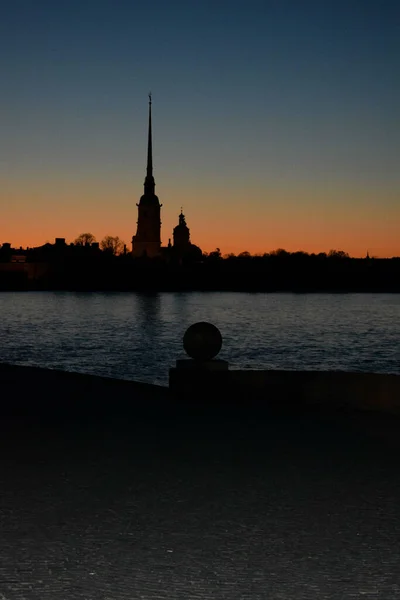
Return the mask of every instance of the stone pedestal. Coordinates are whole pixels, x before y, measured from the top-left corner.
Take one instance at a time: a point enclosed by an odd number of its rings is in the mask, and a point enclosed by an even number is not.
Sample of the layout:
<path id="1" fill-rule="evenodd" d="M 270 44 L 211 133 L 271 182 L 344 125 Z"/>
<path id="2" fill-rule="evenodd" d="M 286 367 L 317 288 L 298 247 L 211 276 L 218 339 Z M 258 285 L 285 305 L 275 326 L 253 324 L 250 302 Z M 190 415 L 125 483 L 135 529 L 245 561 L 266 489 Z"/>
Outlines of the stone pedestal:
<path id="1" fill-rule="evenodd" d="M 199 322 L 188 328 L 183 339 L 183 345 L 186 352 L 191 358 L 176 360 L 176 368 L 171 368 L 169 372 L 169 387 L 174 400 L 183 402 L 187 405 L 200 404 L 211 404 L 223 395 L 223 391 L 226 386 L 229 366 L 227 361 L 215 358 L 222 346 L 222 338 L 218 329 L 212 324 L 205 322 Z"/>
<path id="2" fill-rule="evenodd" d="M 216 398 L 220 398 L 224 393 L 224 389 L 229 371 L 229 365 L 227 361 L 217 359 L 206 361 L 201 361 L 190 359 L 181 359 L 176 361 L 176 367 L 169 370 L 169 387 L 175 400 L 179 400 L 191 405 L 199 402 L 204 403 L 214 403 Z"/>

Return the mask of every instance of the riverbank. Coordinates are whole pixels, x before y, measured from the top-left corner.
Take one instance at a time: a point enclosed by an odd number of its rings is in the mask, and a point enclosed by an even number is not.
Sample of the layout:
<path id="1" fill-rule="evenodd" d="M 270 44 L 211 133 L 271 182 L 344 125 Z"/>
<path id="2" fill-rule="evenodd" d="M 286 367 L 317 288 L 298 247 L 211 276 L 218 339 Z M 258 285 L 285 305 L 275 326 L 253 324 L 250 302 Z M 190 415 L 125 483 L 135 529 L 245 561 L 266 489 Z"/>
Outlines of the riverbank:
<path id="1" fill-rule="evenodd" d="M 156 410 L 171 403 L 167 389 L 156 386 L 5 364 L 0 365 L 1 407 L 15 403 L 12 420 L 1 419 L 0 454 L 0 597 L 9 600 L 78 600 L 179 599 L 198 598 L 272 600 L 316 597 L 349 599 L 358 596 L 393 600 L 398 597 L 399 531 L 400 521 L 399 452 L 355 427 L 347 414 L 347 423 L 313 417 L 253 415 L 247 409 L 242 414 Z M 57 415 L 72 401 L 74 408 L 67 419 L 49 419 L 49 403 L 59 401 Z M 43 419 L 35 419 L 35 400 L 40 392 Z M 22 422 L 21 410 L 31 405 L 30 416 Z M 146 404 L 151 410 L 136 410 Z"/>
<path id="2" fill-rule="evenodd" d="M 77 417 L 82 416 L 96 418 L 102 415 L 121 414 L 129 414 L 136 411 L 152 411 L 166 404 L 169 397 L 168 388 L 150 384 L 65 371 L 0 363 L 0 380 L 1 392 L 0 411 L 2 415 L 35 417 L 35 415 L 68 417 L 68 415 Z"/>
<path id="3" fill-rule="evenodd" d="M 209 389 L 203 403 L 187 394 L 176 398 L 168 387 L 139 382 L 43 368 L 0 363 L 0 415 L 3 422 L 50 424 L 64 423 L 96 428 L 99 422 L 118 423 L 128 428 L 147 419 L 162 420 L 166 423 L 175 423 L 190 417 L 197 423 L 213 424 L 233 420 L 253 422 L 261 416 L 263 420 L 276 419 L 289 423 L 298 422 L 326 423 L 379 440 L 385 445 L 400 447 L 400 416 L 388 410 L 384 402 L 375 406 L 355 399 L 352 403 L 342 406 L 332 392 L 335 388 L 335 375 L 339 381 L 366 380 L 369 384 L 369 389 L 382 389 L 382 384 L 377 386 L 376 381 L 386 381 L 398 383 L 398 377 L 367 374 L 288 372 L 286 378 L 283 371 L 229 371 L 231 378 L 230 388 L 235 387 L 238 393 L 232 400 L 230 409 L 230 395 L 221 394 L 221 385 Z M 354 396 L 363 394 L 366 385 L 347 385 Z M 293 389 L 296 389 L 297 406 L 292 402 Z M 260 380 L 265 388 L 265 401 L 260 400 L 263 394 Z M 265 378 L 272 379 L 273 384 L 266 385 Z M 312 382 L 307 385 L 297 383 L 303 380 Z M 339 385 L 340 396 L 339 400 L 343 398 L 343 391 Z M 249 388 L 247 394 L 245 386 L 247 380 Z M 321 385 L 324 378 L 328 381 Z"/>
<path id="4" fill-rule="evenodd" d="M 17 261 L 18 255 L 9 250 L 0 257 L 0 290 L 17 289 L 77 291 L 139 291 L 167 292 L 190 291 L 273 292 L 349 292 L 400 293 L 400 258 L 351 258 L 344 253 L 309 255 L 305 253 L 289 253 L 283 250 L 263 256 L 251 256 L 247 253 L 222 258 L 219 251 L 203 257 L 201 261 L 183 260 L 183 261 L 152 259 L 133 259 L 129 256 L 112 256 L 96 251 L 91 255 L 90 249 L 75 248 L 55 245 L 40 255 L 27 253 L 25 262 Z"/>

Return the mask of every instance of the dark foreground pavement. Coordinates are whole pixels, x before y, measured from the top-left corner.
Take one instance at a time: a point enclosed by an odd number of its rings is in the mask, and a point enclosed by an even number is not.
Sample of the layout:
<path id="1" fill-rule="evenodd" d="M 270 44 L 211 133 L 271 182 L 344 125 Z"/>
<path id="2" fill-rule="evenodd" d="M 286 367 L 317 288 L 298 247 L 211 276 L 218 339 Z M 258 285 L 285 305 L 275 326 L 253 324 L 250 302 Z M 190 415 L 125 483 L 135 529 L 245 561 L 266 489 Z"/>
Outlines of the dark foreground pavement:
<path id="1" fill-rule="evenodd" d="M 34 418 L 11 418 L 4 402 L 0 447 L 0 600 L 12 600 L 227 599 L 400 599 L 400 453 L 396 444 L 386 444 L 382 437 L 371 437 L 351 424 L 308 417 L 216 413 L 160 409 L 162 402 L 168 402 L 167 391 L 149 386 L 124 388 L 134 405 L 121 401 L 123 385 L 78 379 L 62 379 L 64 401 L 71 395 L 83 405 L 85 396 L 91 410 L 70 413 L 63 419 L 62 412 L 52 415 L 47 408 Z M 36 384 L 49 399 L 58 375 L 46 387 L 43 373 L 2 369 L 0 374 L 9 404 L 34 395 Z M 109 402 L 109 413 L 97 413 L 89 397 L 105 389 Z M 157 400 L 151 410 L 138 411 L 141 402 L 153 398 Z"/>

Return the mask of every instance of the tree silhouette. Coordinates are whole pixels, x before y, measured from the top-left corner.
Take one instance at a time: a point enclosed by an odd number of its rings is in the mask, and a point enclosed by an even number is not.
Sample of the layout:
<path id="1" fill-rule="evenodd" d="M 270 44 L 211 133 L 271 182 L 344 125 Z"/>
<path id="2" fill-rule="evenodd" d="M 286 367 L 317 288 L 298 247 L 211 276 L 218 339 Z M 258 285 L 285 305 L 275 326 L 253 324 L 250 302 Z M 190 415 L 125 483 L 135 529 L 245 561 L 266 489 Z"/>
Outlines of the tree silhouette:
<path id="1" fill-rule="evenodd" d="M 271 251 L 270 254 L 271 257 L 284 258 L 290 256 L 290 252 L 286 251 L 285 249 L 279 248 L 278 249 Z"/>
<path id="2" fill-rule="evenodd" d="M 82 233 L 74 240 L 74 244 L 81 245 L 89 245 L 96 241 L 96 239 L 94 235 L 90 233 Z"/>
<path id="3" fill-rule="evenodd" d="M 344 258 L 349 258 L 349 254 L 345 252 L 342 250 L 330 250 L 328 254 L 328 257 L 333 258 L 343 259 Z"/>
<path id="4" fill-rule="evenodd" d="M 209 253 L 208 258 L 212 260 L 218 260 L 222 258 L 220 249 L 218 248 L 215 249 L 215 250 Z"/>
<path id="5" fill-rule="evenodd" d="M 100 241 L 100 246 L 103 251 L 113 255 L 118 255 L 122 253 L 125 245 L 123 241 L 117 236 L 105 236 L 101 242 Z"/>

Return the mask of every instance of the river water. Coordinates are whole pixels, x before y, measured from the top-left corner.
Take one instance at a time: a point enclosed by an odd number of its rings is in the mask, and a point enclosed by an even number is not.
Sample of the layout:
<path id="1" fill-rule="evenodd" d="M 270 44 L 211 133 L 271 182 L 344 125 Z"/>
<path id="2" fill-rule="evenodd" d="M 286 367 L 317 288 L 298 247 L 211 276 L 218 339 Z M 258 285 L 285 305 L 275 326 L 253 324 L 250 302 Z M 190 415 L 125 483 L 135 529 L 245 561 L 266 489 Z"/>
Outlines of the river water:
<path id="1" fill-rule="evenodd" d="M 2 292 L 0 296 L 0 361 L 40 366 L 167 385 L 169 367 L 173 366 L 177 358 L 184 357 L 182 337 L 187 327 L 197 321 L 210 321 L 220 329 L 223 337 L 223 346 L 219 357 L 228 360 L 232 368 L 253 368 L 363 371 L 400 374 L 400 294 L 311 294 L 201 293 L 163 293 L 150 295 L 134 293 L 13 292 Z"/>

